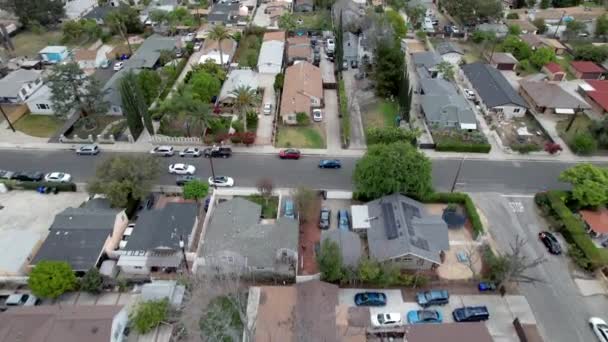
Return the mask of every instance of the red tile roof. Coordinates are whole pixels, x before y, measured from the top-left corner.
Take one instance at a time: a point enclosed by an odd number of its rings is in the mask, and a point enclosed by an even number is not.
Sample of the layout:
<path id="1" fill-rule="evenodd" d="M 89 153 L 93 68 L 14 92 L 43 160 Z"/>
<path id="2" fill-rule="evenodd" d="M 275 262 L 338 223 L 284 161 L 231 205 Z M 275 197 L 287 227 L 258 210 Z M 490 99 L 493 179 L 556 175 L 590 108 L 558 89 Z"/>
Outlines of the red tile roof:
<path id="1" fill-rule="evenodd" d="M 595 73 L 600 72 L 600 73 L 605 71 L 604 69 L 593 62 L 589 61 L 573 61 L 572 63 L 571 61 L 571 66 L 576 70 L 580 72 L 587 73 Z"/>
<path id="2" fill-rule="evenodd" d="M 564 72 L 560 65 L 558 63 L 554 62 L 550 62 L 544 66 L 547 70 L 554 74 L 558 72 Z"/>
<path id="3" fill-rule="evenodd" d="M 603 208 L 595 211 L 587 210 L 581 210 L 580 213 L 584 220 L 594 232 L 599 233 L 608 233 L 608 209 Z"/>
<path id="4" fill-rule="evenodd" d="M 586 80 L 587 85 L 588 84 L 595 89 L 585 93 L 606 111 L 608 111 L 608 81 L 604 80 Z"/>

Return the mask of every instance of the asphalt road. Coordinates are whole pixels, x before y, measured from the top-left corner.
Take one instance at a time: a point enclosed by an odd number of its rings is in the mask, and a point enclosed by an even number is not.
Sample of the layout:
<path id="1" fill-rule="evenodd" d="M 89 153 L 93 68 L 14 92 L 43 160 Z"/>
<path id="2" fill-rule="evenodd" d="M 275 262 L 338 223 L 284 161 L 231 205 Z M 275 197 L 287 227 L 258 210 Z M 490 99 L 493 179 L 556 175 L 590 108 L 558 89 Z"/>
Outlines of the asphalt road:
<path id="1" fill-rule="evenodd" d="M 470 192 L 496 192 L 512 194 L 522 193 L 527 194 L 554 188 L 563 188 L 567 185 L 556 181 L 560 172 L 572 165 L 567 163 L 532 161 L 501 161 L 446 159 L 435 159 L 433 163 L 433 183 L 438 191 L 449 191 L 454 184 L 456 190 Z M 267 155 L 236 154 L 227 159 L 214 159 L 214 167 L 216 175 L 226 175 L 234 178 L 237 186 L 254 186 L 261 177 L 270 177 L 278 187 L 308 186 L 319 189 L 352 189 L 352 174 L 357 158 L 341 158 L 343 168 L 338 170 L 330 169 L 326 170 L 316 167 L 321 157 L 304 156 L 299 160 L 280 160 L 277 156 Z M 71 173 L 75 182 L 85 182 L 94 176 L 96 166 L 104 159 L 110 156 L 124 153 L 102 153 L 98 156 L 78 156 L 69 151 L 27 151 L 1 150 L 0 155 L 0 169 L 19 171 L 40 171 L 44 172 L 61 171 Z M 197 176 L 204 178 L 211 176 L 209 161 L 204 158 L 192 158 L 184 159 L 179 157 L 165 158 L 159 157 L 165 171 L 170 163 L 183 162 L 197 166 Z M 164 172 L 159 181 L 159 185 L 173 185 L 176 177 Z"/>

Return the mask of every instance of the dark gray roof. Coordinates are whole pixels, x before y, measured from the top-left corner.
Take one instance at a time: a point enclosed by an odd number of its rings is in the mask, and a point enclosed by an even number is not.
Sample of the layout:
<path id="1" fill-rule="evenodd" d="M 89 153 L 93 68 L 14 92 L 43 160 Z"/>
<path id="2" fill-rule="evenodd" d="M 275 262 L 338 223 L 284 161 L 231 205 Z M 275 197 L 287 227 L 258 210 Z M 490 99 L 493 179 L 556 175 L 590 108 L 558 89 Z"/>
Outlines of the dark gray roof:
<path id="1" fill-rule="evenodd" d="M 15 98 L 19 96 L 19 92 L 22 86 L 27 83 L 33 82 L 37 79 L 41 79 L 41 71 L 37 70 L 31 70 L 19 69 L 10 73 L 0 80 L 0 97 Z"/>
<path id="2" fill-rule="evenodd" d="M 449 82 L 441 78 L 421 78 L 419 82 L 422 92 L 427 95 L 438 95 L 442 94 L 447 95 L 455 95 L 457 94 L 456 90 L 453 85 Z"/>
<path id="3" fill-rule="evenodd" d="M 361 240 L 358 234 L 349 230 L 348 231 L 339 229 L 330 229 L 322 232 L 322 240 L 329 239 L 337 243 L 341 251 L 343 263 L 348 266 L 357 266 L 362 254 L 362 249 Z"/>
<path id="4" fill-rule="evenodd" d="M 442 62 L 441 58 L 437 53 L 429 51 L 424 52 L 418 52 L 412 54 L 412 60 L 415 66 L 419 67 L 423 66 L 429 69 L 433 67 Z"/>
<path id="5" fill-rule="evenodd" d="M 194 203 L 168 203 L 163 209 L 146 210 L 141 212 L 131 235 L 128 240 L 125 250 L 133 251 L 170 250 L 179 250 L 180 235 L 187 247 L 189 243 L 189 239 L 194 227 L 198 214 L 198 206 Z"/>
<path id="6" fill-rule="evenodd" d="M 441 42 L 435 46 L 435 50 L 438 54 L 443 55 L 449 53 L 457 53 L 462 55 L 464 54 L 462 50 L 461 49 L 450 42 Z"/>
<path id="7" fill-rule="evenodd" d="M 421 78 L 419 82 L 422 90 L 424 93 L 421 97 L 421 106 L 428 121 L 442 123 L 452 122 L 460 124 L 476 124 L 477 122 L 473 111 L 468 103 L 460 93 L 459 95 L 453 84 L 441 78 Z"/>
<path id="8" fill-rule="evenodd" d="M 105 198 L 93 198 L 84 203 L 83 207 L 86 208 L 90 209 L 105 210 L 110 210 L 112 209 L 111 204 L 109 200 Z"/>
<path id="9" fill-rule="evenodd" d="M 359 37 L 356 35 L 349 32 L 344 32 L 344 38 L 343 51 L 344 59 L 346 60 L 350 59 L 354 60 L 358 60 L 358 45 Z"/>
<path id="10" fill-rule="evenodd" d="M 412 254 L 436 263 L 440 263 L 440 252 L 449 248 L 447 225 L 440 216 L 430 215 L 423 204 L 399 194 L 392 194 L 367 203 L 369 215 L 375 219 L 370 220 L 371 226 L 367 233 L 370 256 L 379 261 L 387 260 L 405 255 Z"/>
<path id="11" fill-rule="evenodd" d="M 100 208 L 91 208 L 86 206 L 82 208 L 68 208 L 56 215 L 55 219 L 50 228 L 50 230 L 58 229 L 67 230 L 73 229 L 82 230 L 93 230 L 102 229 L 111 232 L 115 224 L 116 216 L 120 210 Z"/>
<path id="12" fill-rule="evenodd" d="M 476 63 L 468 64 L 461 66 L 461 68 L 485 104 L 489 108 L 511 104 L 527 108 L 528 106 L 522 97 L 516 92 L 502 73 L 488 64 L 477 62 Z"/>
<path id="13" fill-rule="evenodd" d="M 230 23 L 236 23 L 239 19 L 235 20 L 231 17 L 236 16 L 238 17 L 239 3 L 225 3 L 217 2 L 212 8 L 207 18 L 209 22 L 221 22 L 225 24 Z"/>
<path id="14" fill-rule="evenodd" d="M 85 271 L 95 266 L 102 252 L 105 243 L 112 229 L 51 229 L 49 234 L 41 246 L 32 262 L 33 266 L 41 261 L 49 260 L 52 261 L 64 261 L 70 264 L 74 271 Z"/>
<path id="15" fill-rule="evenodd" d="M 115 8 L 117 7 L 105 6 L 96 6 L 82 18 L 87 19 L 104 20 L 107 15 L 111 12 L 117 9 Z"/>

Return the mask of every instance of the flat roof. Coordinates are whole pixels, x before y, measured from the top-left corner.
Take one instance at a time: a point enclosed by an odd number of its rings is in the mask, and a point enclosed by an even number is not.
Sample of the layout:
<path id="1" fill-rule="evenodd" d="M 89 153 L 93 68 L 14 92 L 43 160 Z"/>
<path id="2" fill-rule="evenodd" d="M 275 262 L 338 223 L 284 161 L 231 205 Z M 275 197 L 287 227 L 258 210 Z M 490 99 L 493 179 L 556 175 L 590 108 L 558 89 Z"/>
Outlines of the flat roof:
<path id="1" fill-rule="evenodd" d="M 368 229 L 372 226 L 369 221 L 369 214 L 367 205 L 352 205 L 351 207 L 352 221 L 352 225 L 353 229 Z"/>

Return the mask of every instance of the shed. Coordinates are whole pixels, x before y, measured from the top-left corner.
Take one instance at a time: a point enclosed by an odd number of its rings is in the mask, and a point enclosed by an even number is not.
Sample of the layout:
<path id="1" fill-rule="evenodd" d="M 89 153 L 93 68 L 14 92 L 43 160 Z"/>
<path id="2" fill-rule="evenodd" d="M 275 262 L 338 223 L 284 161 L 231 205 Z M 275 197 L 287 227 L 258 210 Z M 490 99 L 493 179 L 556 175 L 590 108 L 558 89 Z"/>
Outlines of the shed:
<path id="1" fill-rule="evenodd" d="M 490 57 L 490 64 L 495 67 L 499 70 L 506 70 L 513 71 L 518 63 L 518 61 L 511 53 L 499 52 L 494 52 Z"/>
<path id="2" fill-rule="evenodd" d="M 69 49 L 65 46 L 47 46 L 39 52 L 40 57 L 44 62 L 53 64 L 58 63 L 66 59 L 69 55 Z"/>

